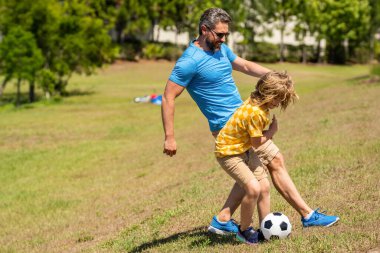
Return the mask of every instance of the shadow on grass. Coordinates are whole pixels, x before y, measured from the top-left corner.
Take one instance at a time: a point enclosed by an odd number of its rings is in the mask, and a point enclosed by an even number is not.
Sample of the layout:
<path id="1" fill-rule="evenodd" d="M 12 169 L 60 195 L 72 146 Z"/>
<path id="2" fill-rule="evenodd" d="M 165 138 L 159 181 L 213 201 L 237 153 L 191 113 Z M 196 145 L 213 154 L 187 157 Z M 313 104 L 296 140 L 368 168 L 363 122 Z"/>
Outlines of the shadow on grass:
<path id="1" fill-rule="evenodd" d="M 62 94 L 63 97 L 82 96 L 86 96 L 95 94 L 95 91 L 87 90 L 83 90 L 75 89 L 73 90 L 67 91 Z"/>
<path id="2" fill-rule="evenodd" d="M 230 245 L 240 244 L 233 235 L 229 236 L 222 236 L 211 233 L 207 231 L 207 227 L 203 226 L 202 227 L 198 227 L 191 230 L 186 231 L 177 233 L 172 235 L 165 238 L 158 239 L 152 240 L 154 241 L 144 243 L 134 248 L 128 252 L 132 253 L 143 252 L 146 250 L 154 248 L 164 244 L 171 243 L 188 238 L 196 238 L 196 240 L 191 242 L 188 248 L 194 248 L 207 246 L 211 247 L 215 245 L 226 244 L 232 244 Z"/>
<path id="3" fill-rule="evenodd" d="M 353 83 L 357 85 L 368 84 L 376 84 L 374 85 L 380 84 L 380 77 L 375 75 L 361 75 L 363 76 L 359 76 L 352 78 L 348 79 L 348 81 Z"/>
<path id="4" fill-rule="evenodd" d="M 61 97 L 54 97 L 50 98 L 50 100 L 46 100 L 44 96 L 40 94 L 36 94 L 35 97 L 35 101 L 31 103 L 29 101 L 29 94 L 27 93 L 21 93 L 20 96 L 20 102 L 19 107 L 32 108 L 33 108 L 33 104 L 36 103 L 46 101 L 52 103 L 57 103 L 61 101 Z M 0 98 L 0 107 L 2 106 L 6 106 L 11 105 L 16 106 L 16 98 L 17 94 L 14 92 L 10 93 L 3 94 Z M 92 91 L 75 89 L 62 93 L 62 97 L 64 97 L 87 96 L 95 94 L 95 91 Z"/>

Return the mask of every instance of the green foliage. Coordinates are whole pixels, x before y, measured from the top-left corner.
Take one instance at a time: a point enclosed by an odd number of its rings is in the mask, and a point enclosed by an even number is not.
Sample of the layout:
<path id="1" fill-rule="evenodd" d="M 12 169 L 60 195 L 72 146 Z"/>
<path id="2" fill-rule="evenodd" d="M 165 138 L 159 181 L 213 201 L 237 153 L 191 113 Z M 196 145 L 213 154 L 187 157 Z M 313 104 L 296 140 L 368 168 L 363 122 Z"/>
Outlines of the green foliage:
<path id="1" fill-rule="evenodd" d="M 374 58 L 378 61 L 380 61 L 380 43 L 379 41 L 375 41 L 374 44 L 374 51 L 373 49 Z"/>
<path id="2" fill-rule="evenodd" d="M 90 1 L 74 0 L 70 1 L 40 0 L 24 0 L 20 1 L 8 1 L 0 2 L 0 26 L 1 32 L 6 38 L 15 26 L 31 34 L 33 38 L 32 42 L 36 44 L 37 50 L 43 57 L 43 66 L 56 76 L 50 81 L 55 79 L 54 90 L 60 94 L 64 92 L 70 78 L 74 72 L 77 73 L 92 74 L 96 68 L 107 62 L 111 62 L 114 58 L 110 36 L 108 34 L 108 30 L 112 21 L 112 17 L 107 15 L 107 11 L 114 11 L 108 6 L 106 1 Z M 38 78 L 37 82 L 41 81 L 44 83 L 37 83 L 37 86 L 51 90 L 46 85 L 45 78 Z M 26 79 L 31 82 L 31 87 L 34 87 L 34 81 L 35 73 Z M 17 44 L 26 43 L 25 47 L 28 47 L 27 41 L 17 41 Z M 34 72 L 38 71 L 31 65 L 26 65 L 32 68 Z M 39 57 L 35 57 L 34 62 L 38 62 Z"/>
<path id="3" fill-rule="evenodd" d="M 379 79 L 380 77 L 380 64 L 374 64 L 371 68 L 371 73 L 370 71 L 371 75 L 378 77 Z"/>
<path id="4" fill-rule="evenodd" d="M 369 14 L 368 1 L 354 0 L 334 1 L 324 0 L 319 2 L 319 8 L 321 15 L 319 20 L 320 24 L 320 32 L 322 37 L 326 39 L 327 43 L 327 59 L 329 63 L 344 63 L 347 57 L 343 48 L 343 42 L 346 40 L 350 40 L 354 41 L 368 38 L 369 25 L 370 19 Z"/>
<path id="5" fill-rule="evenodd" d="M 2 68 L 0 70 L 2 74 L 12 76 L 15 78 L 25 80 L 32 80 L 34 77 L 36 72 L 41 68 L 43 61 L 43 57 L 41 52 L 39 48 L 37 47 L 36 42 L 32 33 L 26 31 L 22 28 L 17 26 L 11 29 L 0 44 L 0 56 L 1 64 Z"/>
<path id="6" fill-rule="evenodd" d="M 55 90 L 55 85 L 57 82 L 56 75 L 50 70 L 45 68 L 38 72 L 37 79 L 38 83 L 44 92 L 48 100 L 50 98 L 51 94 L 53 94 Z"/>
<path id="7" fill-rule="evenodd" d="M 147 59 L 159 59 L 163 58 L 164 54 L 164 48 L 161 44 L 153 43 L 148 43 L 143 50 L 143 57 Z"/>
<path id="8" fill-rule="evenodd" d="M 351 54 L 350 55 L 349 61 L 353 63 L 364 64 L 368 63 L 370 60 L 370 47 L 369 49 L 367 45 L 360 45 L 362 46 L 358 46 L 353 49 L 353 53 Z"/>
<path id="9" fill-rule="evenodd" d="M 148 59 L 152 59 L 156 60 L 159 59 L 174 60 L 178 59 L 181 55 L 183 51 L 179 46 L 173 45 L 169 43 L 149 43 L 144 47 L 143 52 L 143 58 Z"/>
<path id="10" fill-rule="evenodd" d="M 284 55 L 285 59 L 285 61 L 289 62 L 296 63 L 300 62 L 301 57 L 302 57 L 301 53 L 300 48 L 299 46 L 289 45 L 285 45 L 286 50 L 286 54 Z"/>
<path id="11" fill-rule="evenodd" d="M 279 53 L 281 63 L 284 59 L 285 55 L 284 48 L 285 50 L 284 43 L 284 38 L 285 30 L 288 25 L 290 21 L 294 20 L 294 17 L 297 13 L 297 7 L 299 4 L 299 0 L 268 0 L 267 3 L 268 8 L 267 17 L 268 21 L 276 24 L 275 27 L 279 29 L 281 35 L 280 38 L 280 48 L 279 46 L 280 51 Z"/>
<path id="12" fill-rule="evenodd" d="M 257 42 L 259 43 L 255 43 L 248 53 L 247 58 L 254 61 L 262 62 L 273 63 L 278 61 L 279 57 L 278 53 L 279 53 L 278 47 L 277 45 L 265 42 Z"/>
<path id="13" fill-rule="evenodd" d="M 23 81 L 28 81 L 32 84 L 34 84 L 34 80 L 37 72 L 42 66 L 44 59 L 40 50 L 37 46 L 33 34 L 24 30 L 23 28 L 17 26 L 9 30 L 9 32 L 0 44 L 0 74 L 4 74 L 6 82 L 7 81 L 13 78 L 17 79 L 17 93 L 16 104 L 19 105 L 21 96 L 20 91 L 20 86 Z"/>
<path id="14" fill-rule="evenodd" d="M 123 59 L 130 61 L 134 61 L 138 60 L 141 56 L 143 48 L 143 42 L 139 40 L 128 40 L 120 45 L 120 57 Z"/>

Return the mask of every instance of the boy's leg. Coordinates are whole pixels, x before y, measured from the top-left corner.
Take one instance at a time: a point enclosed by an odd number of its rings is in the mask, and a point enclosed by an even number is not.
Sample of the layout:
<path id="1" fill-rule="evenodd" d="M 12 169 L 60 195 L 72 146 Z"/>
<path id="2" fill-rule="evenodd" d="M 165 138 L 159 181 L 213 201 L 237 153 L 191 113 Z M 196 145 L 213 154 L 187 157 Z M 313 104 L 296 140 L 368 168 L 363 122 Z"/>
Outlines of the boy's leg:
<path id="1" fill-rule="evenodd" d="M 261 190 L 260 196 L 259 196 L 257 204 L 259 221 L 259 228 L 262 221 L 270 212 L 270 183 L 267 177 L 263 179 L 262 179 L 259 181 Z"/>
<path id="2" fill-rule="evenodd" d="M 251 149 L 249 151 L 249 159 L 248 164 L 250 169 L 253 173 L 256 179 L 259 181 L 261 190 L 257 205 L 258 211 L 259 223 L 259 227 L 261 223 L 261 222 L 265 217 L 266 215 L 270 213 L 270 183 L 268 179 L 268 175 L 265 167 L 260 160 L 258 156 L 254 151 L 255 150 Z"/>
<path id="3" fill-rule="evenodd" d="M 256 179 L 252 172 L 246 163 L 247 159 L 247 154 L 243 154 L 239 155 L 231 156 L 220 158 L 216 158 L 221 166 L 238 184 L 235 184 L 225 204 L 222 209 L 218 215 L 214 216 L 212 220 L 208 230 L 211 232 L 219 234 L 238 233 L 238 225 L 234 221 L 230 219 L 232 214 L 237 208 L 240 204 L 243 198 L 246 194 L 242 187 L 246 185 L 251 181 Z M 258 187 L 261 186 L 257 183 Z M 218 217 L 224 217 L 222 219 Z"/>
<path id="4" fill-rule="evenodd" d="M 260 204 L 258 204 L 259 222 L 270 212 L 270 185 L 267 173 L 264 167 L 259 158 L 251 148 L 248 152 L 246 162 L 253 173 L 255 177 L 260 183 L 261 193 L 259 198 Z M 235 183 L 224 205 L 220 211 L 217 216 L 220 221 L 229 221 L 236 210 L 239 206 L 245 194 L 245 190 L 236 183 Z"/>
<path id="5" fill-rule="evenodd" d="M 243 231 L 247 230 L 250 226 L 252 222 L 252 218 L 254 209 L 258 199 L 260 195 L 260 184 L 255 178 L 250 181 L 244 186 L 245 192 L 245 194 L 241 202 L 241 217 L 240 230 Z"/>

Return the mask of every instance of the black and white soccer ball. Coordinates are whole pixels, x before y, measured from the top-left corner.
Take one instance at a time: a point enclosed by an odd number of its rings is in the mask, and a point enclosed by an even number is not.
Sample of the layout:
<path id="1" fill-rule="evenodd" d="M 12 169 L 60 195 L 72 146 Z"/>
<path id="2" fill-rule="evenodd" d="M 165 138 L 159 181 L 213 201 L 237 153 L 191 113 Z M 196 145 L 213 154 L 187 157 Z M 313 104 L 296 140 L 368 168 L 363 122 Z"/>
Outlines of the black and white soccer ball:
<path id="1" fill-rule="evenodd" d="M 275 212 L 269 214 L 265 217 L 261 223 L 261 230 L 266 240 L 275 239 L 282 239 L 286 238 L 290 235 L 292 227 L 292 226 L 287 216 L 279 212 Z"/>

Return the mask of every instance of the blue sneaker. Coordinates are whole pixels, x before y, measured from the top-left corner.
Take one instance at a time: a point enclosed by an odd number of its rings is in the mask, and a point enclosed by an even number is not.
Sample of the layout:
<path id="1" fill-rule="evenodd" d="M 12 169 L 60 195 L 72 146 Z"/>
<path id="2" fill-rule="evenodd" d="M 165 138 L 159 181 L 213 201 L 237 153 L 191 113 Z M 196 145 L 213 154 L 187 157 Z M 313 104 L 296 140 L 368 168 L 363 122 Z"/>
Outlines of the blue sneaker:
<path id="1" fill-rule="evenodd" d="M 221 235 L 234 234 L 238 233 L 239 230 L 238 225 L 233 219 L 230 220 L 226 222 L 222 222 L 218 221 L 217 216 L 214 216 L 208 229 L 209 232 Z"/>
<path id="2" fill-rule="evenodd" d="M 325 212 L 318 212 L 319 208 L 315 210 L 314 211 L 314 212 L 310 218 L 306 220 L 302 216 L 301 220 L 304 228 L 305 227 L 316 226 L 321 226 L 328 227 L 332 225 L 338 221 L 339 219 L 339 217 L 335 216 L 330 216 L 323 213 Z"/>
<path id="3" fill-rule="evenodd" d="M 240 231 L 240 229 L 236 236 L 236 238 L 240 241 L 251 245 L 259 243 L 259 232 L 255 231 L 252 227 L 250 227 L 244 231 Z"/>

